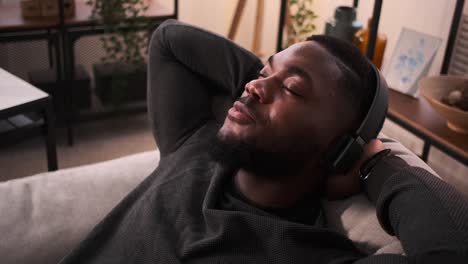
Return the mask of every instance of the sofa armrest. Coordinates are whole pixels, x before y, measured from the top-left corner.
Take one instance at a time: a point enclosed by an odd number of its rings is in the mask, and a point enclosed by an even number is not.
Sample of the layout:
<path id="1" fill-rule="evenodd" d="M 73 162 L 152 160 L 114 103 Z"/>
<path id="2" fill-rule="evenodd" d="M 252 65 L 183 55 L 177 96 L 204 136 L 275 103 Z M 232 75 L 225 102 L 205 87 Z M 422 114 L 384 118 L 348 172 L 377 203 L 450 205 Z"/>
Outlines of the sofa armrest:
<path id="1" fill-rule="evenodd" d="M 386 253 L 399 254 L 404 254 L 404 251 L 399 240 L 395 237 L 388 234 L 382 229 L 377 219 L 375 207 L 367 198 L 364 194 L 359 194 L 344 200 L 336 201 L 323 201 L 323 205 L 328 226 L 349 237 L 361 251 L 370 254 L 382 254 Z M 434 175 L 440 178 L 440 176 L 435 172 L 423 161 L 399 142 L 390 138 L 383 134 L 379 134 L 379 138 L 384 143 L 385 147 L 391 149 L 392 153 L 406 161 L 409 165 L 426 169 Z"/>
<path id="2" fill-rule="evenodd" d="M 124 197 L 157 167 L 160 157 L 157 151 L 138 154 L 110 161 L 69 169 L 60 170 L 56 172 L 44 173 L 21 179 L 0 183 L 0 231 L 2 235 L 0 242 L 1 264 L 18 263 L 56 263 L 79 243 L 100 220 Z M 404 254 L 403 250 L 398 239 L 387 234 L 380 226 L 376 218 L 374 206 L 362 194 L 343 200 L 323 203 L 326 218 L 329 227 L 347 236 L 364 252 L 371 254 L 389 253 Z M 383 137 L 384 144 L 411 165 L 422 167 L 434 173 L 430 168 L 415 155 L 396 141 Z"/>

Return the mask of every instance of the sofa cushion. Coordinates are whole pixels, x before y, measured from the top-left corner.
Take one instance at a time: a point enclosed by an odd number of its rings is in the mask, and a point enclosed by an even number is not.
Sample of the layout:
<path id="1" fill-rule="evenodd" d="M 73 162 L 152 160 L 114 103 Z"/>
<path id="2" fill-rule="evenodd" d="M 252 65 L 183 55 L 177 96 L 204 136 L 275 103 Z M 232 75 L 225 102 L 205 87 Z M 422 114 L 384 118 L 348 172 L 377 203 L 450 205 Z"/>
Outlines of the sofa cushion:
<path id="1" fill-rule="evenodd" d="M 81 241 L 92 228 L 131 190 L 157 167 L 159 160 L 159 152 L 151 151 L 100 163 L 68 169 L 63 169 L 55 172 L 43 173 L 29 177 L 5 182 L 0 184 L 0 212 L 2 212 L 0 219 L 0 253 L 1 263 L 56 263 Z"/>
<path id="2" fill-rule="evenodd" d="M 334 201 L 323 201 L 323 205 L 328 226 L 349 237 L 360 250 L 368 254 L 381 254 L 385 253 L 404 254 L 401 244 L 396 237 L 388 235 L 380 226 L 378 222 L 374 206 L 363 194 L 359 194 L 344 200 Z M 379 138 L 383 141 L 385 147 L 391 149 L 393 153 L 406 161 L 409 165 L 423 168 L 440 178 L 431 168 L 418 157 L 397 141 L 389 138 L 382 133 Z"/>
<path id="3" fill-rule="evenodd" d="M 83 239 L 90 230 L 128 193 L 157 167 L 159 160 L 159 152 L 154 151 L 133 155 L 110 161 L 75 168 L 40 174 L 26 178 L 0 183 L 0 231 L 2 235 L 0 242 L 1 263 L 56 263 Z M 363 251 L 369 254 L 391 253 L 402 254 L 403 251 L 399 240 L 385 233 L 378 223 L 373 205 L 362 195 L 357 195 L 345 200 L 329 202 L 323 201 L 325 214 L 329 227 L 348 236 Z M 410 165 L 423 167 L 433 172 L 427 165 L 398 142 L 384 138 L 384 143 L 392 152 L 406 160 Z"/>

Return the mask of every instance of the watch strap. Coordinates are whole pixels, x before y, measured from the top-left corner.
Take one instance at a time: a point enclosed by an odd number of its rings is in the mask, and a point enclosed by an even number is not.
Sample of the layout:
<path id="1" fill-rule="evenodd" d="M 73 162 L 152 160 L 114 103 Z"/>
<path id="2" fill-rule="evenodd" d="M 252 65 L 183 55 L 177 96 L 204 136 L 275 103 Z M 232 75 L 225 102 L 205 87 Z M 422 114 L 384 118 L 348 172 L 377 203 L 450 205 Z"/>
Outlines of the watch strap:
<path id="1" fill-rule="evenodd" d="M 362 181 L 366 181 L 369 176 L 372 170 L 375 166 L 377 163 L 390 154 L 391 150 L 389 149 L 385 149 L 373 155 L 370 159 L 369 159 L 360 167 L 359 172 L 359 176 L 361 180 Z"/>

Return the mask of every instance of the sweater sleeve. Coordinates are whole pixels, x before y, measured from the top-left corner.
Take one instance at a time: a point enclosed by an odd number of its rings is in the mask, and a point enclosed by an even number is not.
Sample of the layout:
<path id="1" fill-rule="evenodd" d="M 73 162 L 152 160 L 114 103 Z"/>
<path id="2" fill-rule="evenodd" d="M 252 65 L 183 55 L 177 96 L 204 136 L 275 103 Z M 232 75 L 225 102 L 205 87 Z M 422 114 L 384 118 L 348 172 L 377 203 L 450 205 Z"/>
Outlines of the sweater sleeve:
<path id="1" fill-rule="evenodd" d="M 376 204 L 377 210 L 377 216 L 381 225 L 389 234 L 398 236 L 407 255 L 407 263 L 443 263 L 434 261 L 438 259 L 448 263 L 468 263 L 468 203 L 467 198 L 453 187 L 423 169 L 409 166 L 401 159 L 395 156 L 389 156 L 374 167 L 372 173 L 364 185 L 370 200 Z"/>
<path id="2" fill-rule="evenodd" d="M 214 118 L 212 103 L 213 96 L 219 94 L 228 94 L 234 99 L 242 93 L 245 83 L 253 78 L 263 66 L 260 60 L 253 54 L 237 45 L 231 41 L 208 31 L 173 20 L 167 20 L 153 33 L 149 49 L 148 88 L 148 109 L 151 125 L 162 157 L 176 150 L 198 129 Z"/>

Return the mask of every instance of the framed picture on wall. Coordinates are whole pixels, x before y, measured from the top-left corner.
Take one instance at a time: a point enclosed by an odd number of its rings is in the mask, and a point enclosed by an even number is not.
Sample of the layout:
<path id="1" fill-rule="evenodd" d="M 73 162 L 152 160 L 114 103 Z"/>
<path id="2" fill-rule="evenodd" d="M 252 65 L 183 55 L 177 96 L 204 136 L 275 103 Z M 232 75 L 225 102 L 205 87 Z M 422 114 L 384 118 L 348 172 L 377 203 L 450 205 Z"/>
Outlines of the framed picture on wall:
<path id="1" fill-rule="evenodd" d="M 442 39 L 407 28 L 403 28 L 401 32 L 397 43 L 388 66 L 385 68 L 384 75 L 388 83 L 389 87 L 400 92 L 416 97 L 418 96 L 418 87 L 417 83 L 422 77 L 426 76 L 436 53 L 442 42 Z"/>

